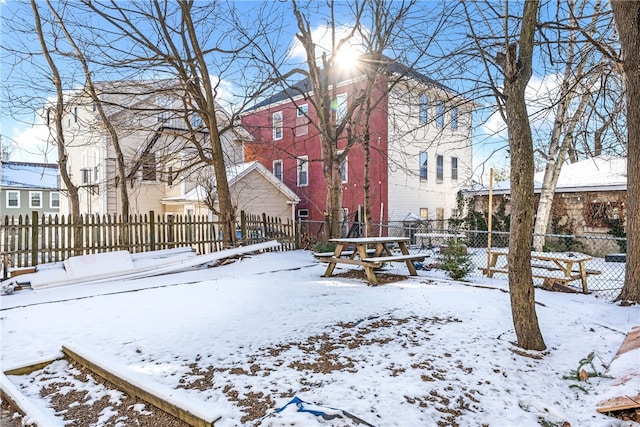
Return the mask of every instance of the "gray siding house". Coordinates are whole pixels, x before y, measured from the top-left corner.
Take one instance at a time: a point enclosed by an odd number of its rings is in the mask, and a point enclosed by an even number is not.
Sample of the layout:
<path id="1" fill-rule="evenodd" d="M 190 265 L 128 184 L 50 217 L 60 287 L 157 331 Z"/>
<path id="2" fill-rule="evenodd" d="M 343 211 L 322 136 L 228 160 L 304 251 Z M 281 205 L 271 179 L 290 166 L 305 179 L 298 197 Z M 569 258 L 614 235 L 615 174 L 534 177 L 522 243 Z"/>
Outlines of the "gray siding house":
<path id="1" fill-rule="evenodd" d="M 2 161 L 0 165 L 0 216 L 9 216 L 30 215 L 34 210 L 41 214 L 54 215 L 59 213 L 60 202 L 58 165 L 54 164 Z"/>

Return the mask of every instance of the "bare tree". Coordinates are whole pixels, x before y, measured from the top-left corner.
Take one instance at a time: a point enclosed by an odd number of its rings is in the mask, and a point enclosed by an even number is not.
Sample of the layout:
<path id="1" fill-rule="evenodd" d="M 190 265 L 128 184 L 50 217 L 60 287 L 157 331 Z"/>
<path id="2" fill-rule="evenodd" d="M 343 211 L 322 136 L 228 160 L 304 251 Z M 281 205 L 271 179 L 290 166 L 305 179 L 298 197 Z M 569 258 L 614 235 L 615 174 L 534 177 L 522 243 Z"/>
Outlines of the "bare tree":
<path id="1" fill-rule="evenodd" d="M 596 87 L 602 73 L 606 73 L 606 66 L 601 66 L 597 48 L 590 46 L 582 47 L 577 38 L 579 25 L 577 17 L 583 16 L 586 1 L 582 1 L 578 8 L 573 0 L 567 3 L 569 17 L 567 25 L 568 31 L 568 40 L 560 39 L 555 42 L 566 54 L 564 60 L 564 73 L 560 83 L 559 98 L 555 106 L 555 116 L 548 143 L 537 151 L 545 162 L 545 167 L 539 201 L 535 218 L 533 246 L 536 251 L 542 251 L 545 243 L 545 236 L 551 215 L 555 191 L 560 174 L 568 152 L 574 146 L 575 140 L 574 135 L 579 121 L 585 114 L 590 101 L 592 88 Z M 591 13 L 591 24 L 582 30 L 592 35 L 597 31 L 596 21 L 602 18 L 599 2 Z M 566 26 L 561 23 L 554 22 L 547 24 L 553 27 L 559 27 Z"/>
<path id="2" fill-rule="evenodd" d="M 501 47 L 494 58 L 482 43 L 487 41 L 475 32 L 471 11 L 467 3 L 463 3 L 471 35 L 484 65 L 486 74 L 484 78 L 495 97 L 507 127 L 511 162 L 510 166 L 511 196 L 511 213 L 508 263 L 510 268 L 508 274 L 512 314 L 517 340 L 517 345 L 526 350 L 542 350 L 546 348 L 540 329 L 535 308 L 534 292 L 531 263 L 531 244 L 534 208 L 533 178 L 534 174 L 534 160 L 533 139 L 525 97 L 527 85 L 532 75 L 536 26 L 540 3 L 536 0 L 527 0 L 524 4 L 521 17 L 517 17 L 508 9 L 511 3 L 507 2 L 504 10 L 498 12 L 489 7 L 490 11 L 502 16 L 503 23 L 498 33 L 495 18 L 480 18 L 487 21 L 483 23 L 490 26 L 492 34 L 488 41 L 494 42 L 493 48 Z M 499 66 L 503 76 L 502 88 L 490 72 L 494 66 Z M 515 20 L 520 31 L 514 31 L 510 23 Z"/>
<path id="3" fill-rule="evenodd" d="M 117 2 L 87 0 L 82 2 L 89 11 L 102 19 L 110 28 L 110 33 L 126 39 L 136 48 L 129 52 L 114 50 L 109 51 L 109 60 L 114 67 L 137 67 L 150 69 L 160 73 L 169 73 L 180 82 L 187 129 L 194 137 L 189 140 L 195 148 L 200 163 L 212 166 L 215 172 L 216 190 L 225 245 L 233 244 L 235 236 L 235 213 L 229 191 L 221 135 L 238 125 L 233 119 L 221 124 L 218 117 L 219 110 L 220 88 L 223 73 L 241 69 L 241 54 L 262 29 L 262 25 L 253 20 L 255 31 L 251 34 L 235 30 L 236 18 L 231 4 L 213 3 L 199 3 L 188 0 L 175 3 L 166 1 L 155 0 L 147 4 L 140 3 L 123 5 Z M 196 115 L 200 118 L 208 132 L 207 138 L 203 139 L 190 124 L 189 118 Z"/>
<path id="4" fill-rule="evenodd" d="M 634 1 L 615 0 L 611 1 L 622 50 L 622 72 L 625 81 L 626 91 L 628 149 L 627 162 L 627 251 L 625 282 L 618 300 L 631 302 L 640 303 L 640 161 L 640 97 L 640 2 Z"/>
<path id="5" fill-rule="evenodd" d="M 53 129 L 52 136 L 56 144 L 58 155 L 59 172 L 66 188 L 71 205 L 72 220 L 76 227 L 74 235 L 74 247 L 77 255 L 82 254 L 82 238 L 78 188 L 72 181 L 68 171 L 64 129 L 63 128 L 63 119 L 65 115 L 65 101 L 63 85 L 57 65 L 54 59 L 44 34 L 41 16 L 35 0 L 31 0 L 31 8 L 32 8 L 36 31 L 43 54 L 49 66 L 52 77 L 52 82 L 55 88 L 56 94 L 56 100 L 52 108 L 47 109 L 47 124 Z"/>

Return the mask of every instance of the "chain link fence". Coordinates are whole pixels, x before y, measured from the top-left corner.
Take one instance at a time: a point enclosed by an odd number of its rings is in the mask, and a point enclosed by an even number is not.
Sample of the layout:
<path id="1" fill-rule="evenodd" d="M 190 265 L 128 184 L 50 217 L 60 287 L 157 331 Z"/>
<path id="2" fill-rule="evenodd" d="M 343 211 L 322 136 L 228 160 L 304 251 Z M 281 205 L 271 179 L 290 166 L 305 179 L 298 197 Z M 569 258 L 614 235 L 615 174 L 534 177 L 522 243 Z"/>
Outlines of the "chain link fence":
<path id="1" fill-rule="evenodd" d="M 545 234 L 545 251 L 556 252 L 583 253 L 593 258 L 585 264 L 587 269 L 601 272 L 588 276 L 588 289 L 595 296 L 612 302 L 619 294 L 624 283 L 626 259 L 626 239 L 607 235 L 571 235 Z M 469 275 L 470 279 L 483 277 L 483 270 L 488 266 L 487 247 L 489 239 L 489 232 L 481 230 L 457 230 L 449 225 L 447 221 L 433 221 L 412 222 L 408 221 L 391 222 L 383 225 L 378 224 L 372 225 L 370 236 L 381 236 L 406 237 L 410 239 L 409 249 L 412 254 L 419 253 L 425 254 L 424 269 L 437 269 L 439 265 L 438 259 L 441 246 L 446 245 L 450 235 L 456 235 L 466 245 L 468 254 L 475 268 Z M 304 249 L 312 249 L 316 243 L 322 241 L 324 224 L 320 221 L 300 221 L 300 227 Z M 357 237 L 365 235 L 364 223 L 346 222 L 342 225 L 342 237 Z M 509 232 L 493 231 L 491 235 L 491 248 L 508 248 Z M 568 286 L 578 292 L 583 291 L 580 280 L 569 282 Z M 506 273 L 495 273 L 494 280 L 507 280 Z M 534 277 L 534 285 L 542 286 L 544 279 Z"/>

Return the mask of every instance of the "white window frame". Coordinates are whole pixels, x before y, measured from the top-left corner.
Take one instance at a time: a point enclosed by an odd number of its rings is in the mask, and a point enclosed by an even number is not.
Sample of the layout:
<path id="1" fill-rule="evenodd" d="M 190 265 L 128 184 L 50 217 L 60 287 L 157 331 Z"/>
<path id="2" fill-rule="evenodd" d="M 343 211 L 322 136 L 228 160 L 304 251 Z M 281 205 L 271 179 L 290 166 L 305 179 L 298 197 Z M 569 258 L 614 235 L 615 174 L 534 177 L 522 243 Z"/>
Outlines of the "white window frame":
<path id="1" fill-rule="evenodd" d="M 296 158 L 297 166 L 296 164 L 297 186 L 300 187 L 304 187 L 309 185 L 309 172 L 308 167 L 309 165 L 308 156 L 301 156 Z M 301 179 L 302 177 L 301 173 L 304 173 L 305 180 Z"/>
<path id="2" fill-rule="evenodd" d="M 279 160 L 274 160 L 272 164 L 272 171 L 274 175 L 278 180 L 283 181 L 283 163 L 282 159 L 277 159 Z M 279 165 L 280 170 L 280 174 L 279 177 L 276 171 L 276 165 Z"/>
<path id="3" fill-rule="evenodd" d="M 297 214 L 298 218 L 308 218 L 309 214 L 309 210 L 307 209 L 302 209 L 302 208 L 297 210 Z"/>
<path id="4" fill-rule="evenodd" d="M 427 220 L 428 218 L 428 208 L 419 208 L 420 218 L 423 220 Z"/>
<path id="5" fill-rule="evenodd" d="M 59 209 L 60 207 L 60 193 L 58 192 L 50 192 L 49 194 L 49 198 L 50 204 L 49 202 L 50 209 Z M 57 204 L 55 203 L 53 202 L 57 202 Z"/>
<path id="6" fill-rule="evenodd" d="M 451 128 L 452 130 L 456 130 L 458 129 L 459 121 L 459 111 L 457 106 L 452 106 L 450 111 L 451 121 Z"/>
<path id="7" fill-rule="evenodd" d="M 348 157 L 347 155 L 341 163 L 340 162 L 339 168 L 341 176 L 341 181 L 344 185 L 344 183 L 348 183 Z M 343 150 L 339 150 L 341 151 L 338 151 L 338 155 L 341 155 L 343 152 Z"/>
<path id="8" fill-rule="evenodd" d="M 428 120 L 428 99 L 427 95 L 421 95 L 419 101 L 419 121 L 420 123 L 424 123 L 426 124 Z"/>
<path id="9" fill-rule="evenodd" d="M 303 104 L 299 106 L 298 106 L 296 110 L 296 117 L 300 118 L 301 117 L 305 117 L 308 113 L 308 104 Z"/>
<path id="10" fill-rule="evenodd" d="M 421 180 L 428 180 L 428 153 L 427 151 L 423 151 L 419 153 L 419 176 Z"/>
<path id="11" fill-rule="evenodd" d="M 272 114 L 272 124 L 273 140 L 281 140 L 283 137 L 283 114 L 282 110 Z"/>
<path id="12" fill-rule="evenodd" d="M 19 209 L 21 204 L 21 195 L 20 191 L 16 190 L 7 190 L 6 195 L 6 208 L 9 209 Z M 9 195 L 14 194 L 16 195 L 16 199 L 17 205 L 15 206 L 11 206 L 10 203 L 11 199 Z"/>
<path id="13" fill-rule="evenodd" d="M 451 177 L 452 181 L 457 181 L 458 179 L 458 158 L 456 157 L 451 157 Z M 454 165 L 455 163 L 455 167 Z"/>
<path id="14" fill-rule="evenodd" d="M 32 209 L 42 209 L 43 207 L 42 191 L 29 191 L 29 208 Z M 37 196 L 39 203 L 40 204 L 36 205 L 33 202 L 33 196 Z"/>
<path id="15" fill-rule="evenodd" d="M 337 94 L 335 101 L 335 109 L 336 125 L 339 125 L 344 119 L 346 115 L 348 107 L 348 98 L 347 93 Z"/>
<path id="16" fill-rule="evenodd" d="M 440 155 L 436 155 L 436 182 L 440 183 L 443 182 L 444 176 L 444 156 Z"/>
<path id="17" fill-rule="evenodd" d="M 442 100 L 437 100 L 436 103 L 436 118 L 435 116 L 436 123 L 436 127 L 439 128 L 443 128 L 444 126 L 444 104 Z"/>

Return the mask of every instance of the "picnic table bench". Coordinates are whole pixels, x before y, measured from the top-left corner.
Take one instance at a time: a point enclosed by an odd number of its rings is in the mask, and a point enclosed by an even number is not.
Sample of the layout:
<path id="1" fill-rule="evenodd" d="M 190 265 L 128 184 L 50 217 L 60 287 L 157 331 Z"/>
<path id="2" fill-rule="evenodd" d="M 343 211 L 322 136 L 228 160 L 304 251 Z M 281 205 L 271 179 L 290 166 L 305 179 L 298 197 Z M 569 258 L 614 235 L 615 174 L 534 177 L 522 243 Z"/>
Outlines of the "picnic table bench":
<path id="1" fill-rule="evenodd" d="M 586 268 L 586 263 L 594 258 L 585 254 L 574 252 L 531 252 L 532 266 L 532 277 L 544 279 L 545 285 L 551 285 L 557 283 L 564 286 L 573 281 L 577 280 L 581 280 L 583 294 L 589 293 L 587 282 L 588 276 L 601 274 L 601 271 L 593 269 Z M 506 258 L 508 254 L 508 248 L 490 249 L 490 256 L 487 268 L 479 267 L 490 279 L 496 273 L 508 273 L 508 262 L 498 266 L 498 260 L 502 257 Z"/>
<path id="2" fill-rule="evenodd" d="M 330 239 L 329 241 L 336 244 L 335 252 L 326 256 L 322 252 L 318 257 L 320 261 L 329 263 L 323 277 L 329 277 L 332 275 L 336 265 L 341 263 L 346 264 L 362 266 L 368 281 L 372 284 L 378 284 L 375 273 L 375 269 L 380 267 L 387 262 L 405 262 L 411 276 L 417 276 L 417 271 L 412 261 L 421 261 L 426 258 L 426 254 L 410 254 L 407 247 L 407 243 L 411 239 L 403 237 L 377 237 L 365 238 L 346 238 Z M 397 245 L 402 254 L 395 254 L 391 252 L 391 247 Z M 348 246 L 354 246 L 355 250 L 344 250 Z M 373 245 L 373 249 L 368 247 Z"/>

